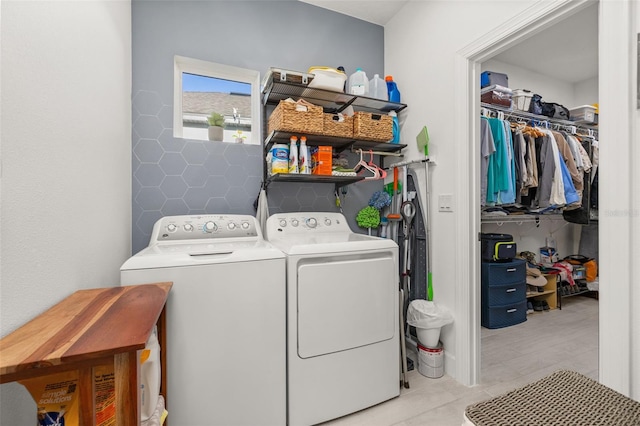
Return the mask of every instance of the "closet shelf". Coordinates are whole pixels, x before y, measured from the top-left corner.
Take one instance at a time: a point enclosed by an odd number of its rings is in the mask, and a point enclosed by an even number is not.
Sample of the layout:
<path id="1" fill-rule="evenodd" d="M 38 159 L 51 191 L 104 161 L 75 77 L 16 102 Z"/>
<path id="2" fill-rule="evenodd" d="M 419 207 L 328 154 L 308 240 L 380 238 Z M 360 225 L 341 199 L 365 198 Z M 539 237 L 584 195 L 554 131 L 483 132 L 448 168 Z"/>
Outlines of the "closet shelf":
<path id="1" fill-rule="evenodd" d="M 520 215 L 498 216 L 491 216 L 481 215 L 481 223 L 492 223 L 496 224 L 509 223 L 530 223 L 539 222 L 542 220 L 548 220 L 552 221 L 557 220 L 564 220 L 563 214 L 557 214 L 524 214 Z"/>
<path id="2" fill-rule="evenodd" d="M 521 118 L 529 120 L 546 121 L 552 124 L 556 124 L 564 127 L 568 127 L 572 126 L 579 129 L 590 131 L 598 131 L 598 127 L 594 125 L 589 125 L 582 123 L 577 123 L 573 121 L 557 119 L 531 113 L 524 111 L 517 110 L 492 104 L 481 102 L 481 107 L 491 110 L 505 113 L 505 118 L 514 117 Z"/>

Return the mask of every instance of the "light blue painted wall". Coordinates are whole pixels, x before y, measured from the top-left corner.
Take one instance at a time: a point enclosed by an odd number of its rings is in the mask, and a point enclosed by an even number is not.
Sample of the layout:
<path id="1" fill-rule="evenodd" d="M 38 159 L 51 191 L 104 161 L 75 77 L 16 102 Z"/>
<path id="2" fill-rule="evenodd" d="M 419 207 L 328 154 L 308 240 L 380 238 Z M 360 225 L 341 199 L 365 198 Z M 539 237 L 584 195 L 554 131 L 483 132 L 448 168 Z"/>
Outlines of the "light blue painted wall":
<path id="1" fill-rule="evenodd" d="M 262 147 L 254 145 L 238 145 L 173 138 L 173 56 L 177 55 L 257 70 L 264 76 L 271 67 L 300 71 L 305 71 L 311 66 L 344 66 L 348 74 L 360 66 L 371 76 L 384 73 L 384 31 L 383 27 L 297 1 L 168 1 L 132 0 L 133 114 L 132 252 L 136 253 L 147 245 L 154 221 L 165 215 L 211 213 L 254 214 L 253 204 L 258 194 L 262 177 Z M 329 184 L 271 184 L 269 188 L 269 212 L 302 211 L 335 211 L 334 186 Z M 344 209 L 352 227 L 356 229 L 354 218 L 358 210 L 365 206 L 372 193 L 380 187 L 380 182 L 369 182 L 349 186 Z"/>

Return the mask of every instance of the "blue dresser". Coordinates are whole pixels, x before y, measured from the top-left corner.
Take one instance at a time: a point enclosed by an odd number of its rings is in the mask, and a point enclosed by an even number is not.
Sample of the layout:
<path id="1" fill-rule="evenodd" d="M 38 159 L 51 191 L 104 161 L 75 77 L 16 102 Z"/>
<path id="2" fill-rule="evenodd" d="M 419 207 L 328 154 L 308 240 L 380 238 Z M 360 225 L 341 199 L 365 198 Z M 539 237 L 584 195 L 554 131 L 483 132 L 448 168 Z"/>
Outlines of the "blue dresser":
<path id="1" fill-rule="evenodd" d="M 481 287 L 481 326 L 492 329 L 505 327 L 521 323 L 526 321 L 527 302 L 526 295 L 526 261 L 519 259 L 514 259 L 507 262 L 482 262 Z"/>

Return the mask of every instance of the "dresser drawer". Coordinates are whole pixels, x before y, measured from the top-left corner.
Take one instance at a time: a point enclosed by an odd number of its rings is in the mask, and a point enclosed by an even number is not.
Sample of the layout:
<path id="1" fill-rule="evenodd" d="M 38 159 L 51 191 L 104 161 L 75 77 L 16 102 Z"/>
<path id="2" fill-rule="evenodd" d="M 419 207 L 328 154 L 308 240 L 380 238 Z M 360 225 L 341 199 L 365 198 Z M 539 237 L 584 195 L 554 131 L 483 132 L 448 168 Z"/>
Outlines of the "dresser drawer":
<path id="1" fill-rule="evenodd" d="M 482 262 L 482 273 L 481 275 L 482 285 L 497 286 L 514 283 L 522 283 L 526 282 L 526 262 L 521 259 L 515 259 L 508 262 Z"/>
<path id="2" fill-rule="evenodd" d="M 505 327 L 521 323 L 527 320 L 526 315 L 527 304 L 526 300 L 520 303 L 505 305 L 490 307 L 483 306 L 481 310 L 481 324 L 483 327 L 492 329 Z"/>
<path id="3" fill-rule="evenodd" d="M 482 306 L 486 305 L 490 307 L 498 305 L 504 305 L 508 304 L 519 303 L 526 300 L 526 282 L 522 282 L 518 283 L 514 283 L 502 285 L 488 286 L 483 286 L 481 294 L 482 298 Z"/>

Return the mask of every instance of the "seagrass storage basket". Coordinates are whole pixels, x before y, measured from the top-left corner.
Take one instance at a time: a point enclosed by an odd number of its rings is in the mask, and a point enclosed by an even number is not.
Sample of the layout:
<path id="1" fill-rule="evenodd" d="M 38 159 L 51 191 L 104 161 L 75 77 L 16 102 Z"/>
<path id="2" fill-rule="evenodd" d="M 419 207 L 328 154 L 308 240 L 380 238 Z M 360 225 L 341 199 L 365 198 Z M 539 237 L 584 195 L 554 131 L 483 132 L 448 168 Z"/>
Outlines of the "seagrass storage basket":
<path id="1" fill-rule="evenodd" d="M 353 122 L 354 120 L 352 116 L 324 113 L 323 116 L 323 129 L 322 134 L 326 136 L 331 136 L 345 138 L 353 138 Z"/>
<path id="2" fill-rule="evenodd" d="M 295 132 L 314 134 L 322 134 L 323 130 L 323 110 L 321 106 L 314 105 L 306 101 L 290 102 L 280 101 L 278 105 L 271 114 L 268 121 L 268 132 L 274 131 Z"/>
<path id="3" fill-rule="evenodd" d="M 354 115 L 353 136 L 355 139 L 382 142 L 390 142 L 393 138 L 393 119 L 390 115 L 361 112 L 356 112 Z"/>

